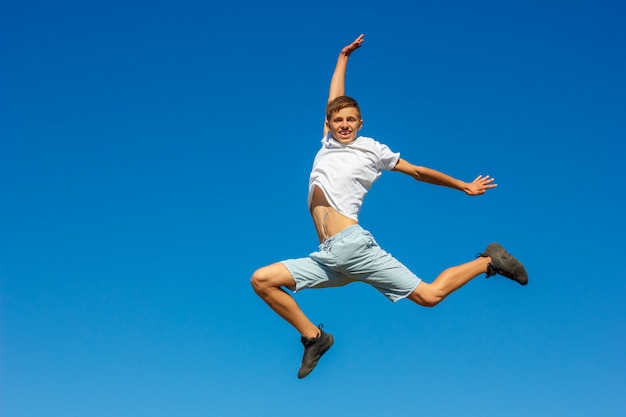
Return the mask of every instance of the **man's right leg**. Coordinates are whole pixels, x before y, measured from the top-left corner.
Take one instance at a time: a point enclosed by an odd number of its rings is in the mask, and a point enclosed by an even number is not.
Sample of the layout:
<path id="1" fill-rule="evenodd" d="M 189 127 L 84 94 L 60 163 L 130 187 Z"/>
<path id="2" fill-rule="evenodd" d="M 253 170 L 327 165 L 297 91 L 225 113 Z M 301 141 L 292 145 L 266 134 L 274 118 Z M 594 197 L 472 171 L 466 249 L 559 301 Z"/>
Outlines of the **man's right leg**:
<path id="1" fill-rule="evenodd" d="M 282 287 L 295 287 L 295 282 L 288 269 L 281 263 L 276 263 L 271 265 L 261 268 L 254 272 L 251 279 L 251 283 L 255 291 L 275 312 L 299 331 L 303 337 L 309 338 L 319 336 L 320 330 L 306 316 L 295 301 Z"/>
<path id="2" fill-rule="evenodd" d="M 283 290 L 282 286 L 294 288 L 296 284 L 289 270 L 281 263 L 276 263 L 255 271 L 251 279 L 251 283 L 255 291 L 272 309 L 301 333 L 301 341 L 304 347 L 304 352 L 301 366 L 298 373 L 298 378 L 304 378 L 315 368 L 322 355 L 331 347 L 334 342 L 333 336 L 323 331 L 321 327 L 316 327 L 304 314 L 293 298 Z"/>

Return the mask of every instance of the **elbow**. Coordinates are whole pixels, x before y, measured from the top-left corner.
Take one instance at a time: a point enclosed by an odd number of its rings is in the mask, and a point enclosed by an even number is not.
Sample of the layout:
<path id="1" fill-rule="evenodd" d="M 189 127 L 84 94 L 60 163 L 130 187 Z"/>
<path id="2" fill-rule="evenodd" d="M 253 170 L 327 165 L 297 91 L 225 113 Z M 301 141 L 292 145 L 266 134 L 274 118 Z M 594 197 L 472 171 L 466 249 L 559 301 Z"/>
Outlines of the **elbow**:
<path id="1" fill-rule="evenodd" d="M 423 181 L 424 179 L 425 167 L 421 166 L 414 166 L 413 170 L 412 175 L 415 179 L 419 181 Z"/>

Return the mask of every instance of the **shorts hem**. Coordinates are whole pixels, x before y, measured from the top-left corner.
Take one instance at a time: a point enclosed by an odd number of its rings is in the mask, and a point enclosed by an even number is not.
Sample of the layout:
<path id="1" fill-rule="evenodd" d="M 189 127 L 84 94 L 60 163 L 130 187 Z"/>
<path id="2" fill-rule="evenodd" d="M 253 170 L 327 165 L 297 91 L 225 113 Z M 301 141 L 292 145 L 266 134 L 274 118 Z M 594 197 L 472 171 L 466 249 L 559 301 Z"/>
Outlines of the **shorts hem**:
<path id="1" fill-rule="evenodd" d="M 295 284 L 294 286 L 283 286 L 294 293 L 296 293 L 298 290 L 297 285 L 299 284 L 298 283 L 295 278 L 293 270 L 290 268 L 286 262 L 287 261 L 280 261 L 277 263 L 279 263 L 286 267 L 286 268 L 289 272 Z"/>
<path id="2" fill-rule="evenodd" d="M 398 296 L 393 298 L 387 297 L 391 302 L 396 303 L 401 300 L 405 299 L 409 296 L 415 291 L 422 281 L 422 280 L 418 278 L 418 280 L 414 288 L 405 295 Z"/>

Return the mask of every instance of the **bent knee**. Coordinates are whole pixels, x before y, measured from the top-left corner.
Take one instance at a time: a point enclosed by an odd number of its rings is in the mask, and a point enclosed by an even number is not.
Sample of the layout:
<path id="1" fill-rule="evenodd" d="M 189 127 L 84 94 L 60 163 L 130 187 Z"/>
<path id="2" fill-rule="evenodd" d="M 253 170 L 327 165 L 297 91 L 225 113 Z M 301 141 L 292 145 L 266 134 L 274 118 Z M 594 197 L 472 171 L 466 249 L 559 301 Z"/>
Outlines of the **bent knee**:
<path id="1" fill-rule="evenodd" d="M 432 298 L 424 299 L 422 303 L 419 304 L 422 305 L 422 306 L 430 308 L 434 307 L 440 303 L 443 299 L 443 298 L 438 297 L 434 297 Z"/>
<path id="2" fill-rule="evenodd" d="M 296 285 L 285 265 L 279 264 L 275 264 L 257 269 L 252 275 L 250 281 L 253 288 L 257 293 L 262 292 L 270 288 L 274 288 L 286 286 L 288 287 Z"/>
<path id="3" fill-rule="evenodd" d="M 432 308 L 439 304 L 445 297 L 438 289 L 427 283 L 421 282 L 411 295 L 407 298 L 422 306 Z"/>
<path id="4" fill-rule="evenodd" d="M 414 299 L 411 299 L 414 301 L 418 304 L 424 307 L 432 308 L 439 304 L 443 299 L 443 298 L 435 296 L 428 296 L 426 297 L 422 297 Z"/>
<path id="5" fill-rule="evenodd" d="M 252 275 L 250 281 L 251 285 L 256 293 L 268 287 L 268 277 L 263 271 L 264 267 L 255 271 Z"/>

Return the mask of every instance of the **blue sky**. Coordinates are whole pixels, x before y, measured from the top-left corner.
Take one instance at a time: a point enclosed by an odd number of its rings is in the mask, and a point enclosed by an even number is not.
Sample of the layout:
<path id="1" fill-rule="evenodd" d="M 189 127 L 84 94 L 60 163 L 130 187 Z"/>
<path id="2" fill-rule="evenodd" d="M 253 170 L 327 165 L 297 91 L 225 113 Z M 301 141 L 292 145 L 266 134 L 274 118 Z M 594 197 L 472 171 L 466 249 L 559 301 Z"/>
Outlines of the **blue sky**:
<path id="1" fill-rule="evenodd" d="M 619 1 L 280 2 L 119 1 L 25 1 L 1 5 L 0 118 L 0 414 L 8 417 L 309 416 L 626 416 L 626 270 L 623 265 L 626 231 L 622 205 L 626 128 L 626 7 Z M 362 134 L 375 137 L 413 163 L 429 166 L 469 181 L 479 174 L 494 175 L 500 187 L 478 198 L 416 182 L 397 173 L 385 173 L 367 197 L 360 221 L 382 245 L 428 282 L 446 267 L 471 259 L 491 241 L 499 241 L 525 263 L 531 277 L 525 288 L 505 279 L 479 277 L 432 310 L 404 301 L 392 304 L 371 288 L 357 284 L 338 289 L 297 293 L 296 299 L 307 314 L 335 336 L 336 343 L 308 379 L 296 379 L 302 350 L 297 333 L 269 310 L 250 288 L 249 277 L 256 268 L 283 259 L 308 255 L 318 245 L 306 206 L 307 176 L 320 139 L 328 84 L 339 50 L 363 32 L 365 45 L 350 58 L 347 93 L 359 99 L 365 119 Z"/>

